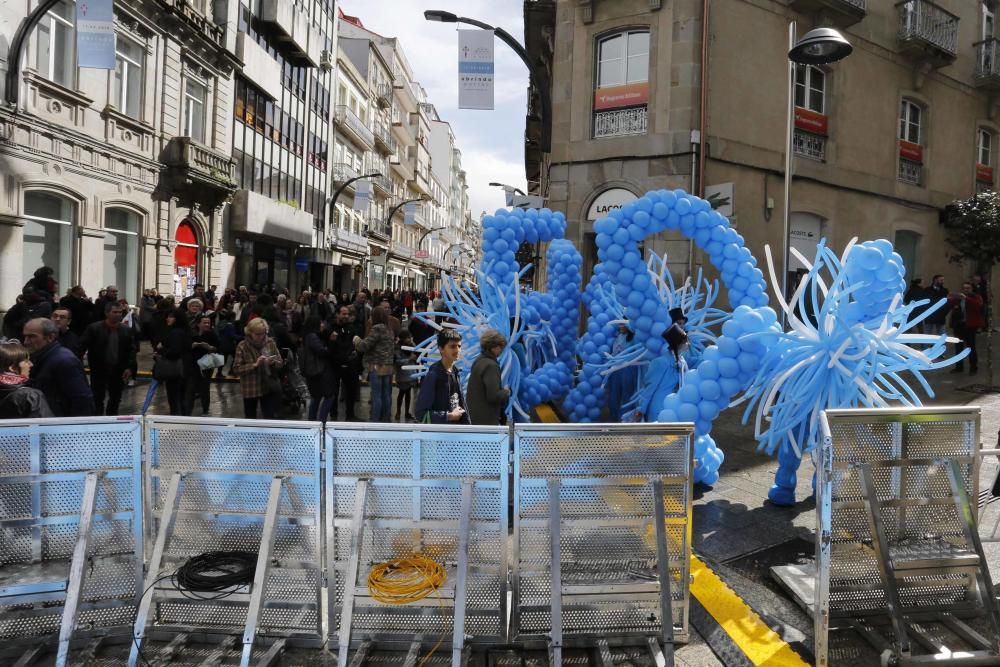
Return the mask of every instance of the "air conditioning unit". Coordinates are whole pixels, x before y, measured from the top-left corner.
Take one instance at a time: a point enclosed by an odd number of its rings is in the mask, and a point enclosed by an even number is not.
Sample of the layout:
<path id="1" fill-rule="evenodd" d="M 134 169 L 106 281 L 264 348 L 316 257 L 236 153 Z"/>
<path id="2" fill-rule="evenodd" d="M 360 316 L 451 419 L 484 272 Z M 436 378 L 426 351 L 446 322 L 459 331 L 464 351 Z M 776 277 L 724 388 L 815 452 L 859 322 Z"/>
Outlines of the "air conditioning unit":
<path id="1" fill-rule="evenodd" d="M 334 66 L 334 58 L 332 52 L 328 50 L 324 50 L 321 54 L 320 61 L 320 65 L 321 69 L 327 71 L 331 70 Z"/>

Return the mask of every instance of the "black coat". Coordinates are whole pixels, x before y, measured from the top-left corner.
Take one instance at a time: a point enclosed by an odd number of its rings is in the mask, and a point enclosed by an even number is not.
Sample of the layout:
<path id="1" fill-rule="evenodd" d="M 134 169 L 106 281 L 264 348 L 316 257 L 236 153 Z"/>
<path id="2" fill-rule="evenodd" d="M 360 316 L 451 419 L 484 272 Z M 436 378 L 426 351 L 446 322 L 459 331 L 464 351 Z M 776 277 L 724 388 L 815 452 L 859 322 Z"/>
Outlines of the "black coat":
<path id="1" fill-rule="evenodd" d="M 90 416 L 96 412 L 91 390 L 86 378 L 81 360 L 56 341 L 42 349 L 31 355 L 33 366 L 31 370 L 29 384 L 43 393 L 53 414 L 57 417 Z"/>
<path id="2" fill-rule="evenodd" d="M 52 304 L 47 300 L 40 300 L 29 303 L 24 301 L 16 304 L 5 315 L 3 323 L 3 334 L 9 338 L 21 339 L 23 334 L 23 327 L 30 319 L 39 318 L 49 318 L 52 313 Z"/>
<path id="3" fill-rule="evenodd" d="M 138 341 L 131 329 L 123 325 L 118 327 L 118 363 L 113 367 L 109 367 L 105 360 L 108 339 L 110 332 L 105 322 L 97 322 L 90 325 L 85 332 L 82 341 L 84 347 L 87 351 L 88 364 L 92 372 L 103 373 L 120 374 L 128 368 L 135 374 L 137 370 L 136 350 Z"/>
<path id="4" fill-rule="evenodd" d="M 948 289 L 943 286 L 936 286 L 932 285 L 926 289 L 924 297 L 930 300 L 928 308 L 933 306 L 943 299 L 947 299 L 949 293 Z M 930 314 L 925 321 L 930 324 L 943 325 L 950 309 L 949 304 L 945 303 Z"/>
<path id="5" fill-rule="evenodd" d="M 0 384 L 0 419 L 26 419 L 49 418 L 54 417 L 44 396 L 39 390 L 25 385 L 16 385 Z"/>
<path id="6" fill-rule="evenodd" d="M 415 403 L 414 414 L 418 421 L 424 421 L 429 413 L 431 423 L 442 424 L 448 423 L 447 414 L 452 410 L 451 401 L 451 396 L 456 393 L 458 406 L 464 409 L 465 413 L 456 424 L 471 424 L 470 417 L 456 368 L 450 372 L 446 371 L 442 363 L 438 361 L 431 366 L 423 380 Z"/>
<path id="7" fill-rule="evenodd" d="M 59 335 L 58 340 L 62 345 L 74 353 L 78 357 L 82 359 L 85 352 L 85 348 L 81 339 L 71 328 L 64 333 Z"/>
<path id="8" fill-rule="evenodd" d="M 82 336 L 86 328 L 91 322 L 92 314 L 94 306 L 89 300 L 69 295 L 64 297 L 60 301 L 60 305 L 64 308 L 70 311 L 71 315 L 70 329 L 78 336 Z"/>

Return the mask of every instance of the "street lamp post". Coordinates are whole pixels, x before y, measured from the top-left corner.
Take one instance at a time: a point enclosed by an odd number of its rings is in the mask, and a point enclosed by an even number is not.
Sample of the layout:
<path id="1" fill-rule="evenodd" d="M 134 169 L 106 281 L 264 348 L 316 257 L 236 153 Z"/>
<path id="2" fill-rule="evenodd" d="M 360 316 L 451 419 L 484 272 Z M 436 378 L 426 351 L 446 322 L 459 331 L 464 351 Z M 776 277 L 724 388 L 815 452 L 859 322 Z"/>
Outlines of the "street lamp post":
<path id="1" fill-rule="evenodd" d="M 794 113 L 795 71 L 796 65 L 812 65 L 831 64 L 845 58 L 851 54 L 853 47 L 842 34 L 831 28 L 816 28 L 805 34 L 801 40 L 796 41 L 796 23 L 792 20 L 789 25 L 788 77 L 788 100 L 787 107 L 783 207 L 783 223 L 782 298 L 788 300 L 790 210 L 794 139 Z"/>
<path id="2" fill-rule="evenodd" d="M 540 148 L 542 152 L 551 152 L 551 100 L 547 71 L 541 66 L 531 62 L 524 47 L 505 30 L 471 18 L 457 16 L 453 13 L 441 10 L 425 10 L 424 14 L 425 20 L 447 23 L 463 23 L 475 26 L 485 30 L 490 30 L 516 53 L 527 67 L 533 84 L 539 91 L 542 110 L 542 132 Z"/>
<path id="3" fill-rule="evenodd" d="M 408 203 L 423 202 L 430 200 L 425 196 L 421 196 L 421 197 L 404 200 L 399 203 L 391 209 L 386 219 L 386 225 L 389 230 L 389 234 L 391 238 L 392 219 L 397 211 Z M 408 273 L 412 257 L 408 257 L 406 266 L 405 266 L 404 271 Z M 404 281 L 406 277 L 404 274 Z"/>
<path id="4" fill-rule="evenodd" d="M 347 180 L 342 184 L 328 200 L 326 204 L 326 209 L 327 213 L 326 217 L 328 226 L 333 223 L 333 213 L 335 209 L 335 205 L 343 191 L 351 184 L 359 180 L 367 178 L 373 178 L 382 176 L 381 172 L 375 172 L 367 174 L 360 175 Z M 364 272 L 367 274 L 367 267 Z"/>

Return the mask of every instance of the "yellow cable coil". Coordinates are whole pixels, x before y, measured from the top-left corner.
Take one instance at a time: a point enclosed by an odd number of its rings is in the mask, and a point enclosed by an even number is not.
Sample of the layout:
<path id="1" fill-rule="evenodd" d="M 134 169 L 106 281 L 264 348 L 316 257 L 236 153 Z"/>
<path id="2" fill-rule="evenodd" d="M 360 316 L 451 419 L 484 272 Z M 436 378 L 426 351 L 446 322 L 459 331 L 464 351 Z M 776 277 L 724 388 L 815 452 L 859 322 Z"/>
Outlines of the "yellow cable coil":
<path id="1" fill-rule="evenodd" d="M 415 553 L 402 558 L 394 559 L 377 564 L 370 570 L 367 581 L 370 594 L 377 601 L 387 604 L 408 604 L 423 599 L 436 591 L 446 582 L 447 576 L 445 567 L 423 554 Z"/>

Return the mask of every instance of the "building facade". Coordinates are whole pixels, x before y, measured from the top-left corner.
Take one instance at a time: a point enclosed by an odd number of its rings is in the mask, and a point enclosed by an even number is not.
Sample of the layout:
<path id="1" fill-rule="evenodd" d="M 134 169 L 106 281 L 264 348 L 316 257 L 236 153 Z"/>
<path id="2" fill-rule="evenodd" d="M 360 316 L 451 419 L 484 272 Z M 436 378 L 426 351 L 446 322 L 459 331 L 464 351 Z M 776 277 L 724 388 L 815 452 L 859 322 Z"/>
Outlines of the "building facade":
<path id="1" fill-rule="evenodd" d="M 238 18 L 236 49 L 242 65 L 235 73 L 231 150 L 235 165 L 235 179 L 238 187 L 227 210 L 226 285 L 275 285 L 297 291 L 306 287 L 317 289 L 328 286 L 333 276 L 333 256 L 323 243 L 332 170 L 330 142 L 334 84 L 333 59 L 336 38 L 334 0 L 242 0 L 237 4 Z"/>
<path id="2" fill-rule="evenodd" d="M 67 0 L 57 3 L 28 35 L 18 59 L 8 50 L 17 30 L 39 3 L 33 0 L 0 4 L 0 67 L 5 73 L 16 67 L 16 95 L 17 103 L 0 106 L 0 309 L 11 306 L 27 279 L 41 266 L 53 267 L 61 294 L 79 283 L 94 297 L 101 286 L 116 284 L 122 296 L 135 304 L 143 287 L 157 287 L 161 292 L 183 294 L 197 282 L 224 284 L 222 206 L 235 190 L 234 164 L 230 157 L 234 67 L 238 66 L 235 3 L 199 1 L 176 3 L 146 0 L 121 0 L 114 3 L 115 70 L 77 67 L 74 2 Z"/>
<path id="3" fill-rule="evenodd" d="M 680 0 L 671 3 L 644 0 L 527 0 L 523 5 L 528 53 L 549 68 L 553 111 L 551 152 L 540 151 L 542 125 L 538 93 L 532 95 L 526 130 L 526 177 L 569 221 L 568 236 L 582 248 L 587 278 L 596 258 L 592 222 L 650 189 L 675 188 L 727 198 L 725 211 L 760 261 L 768 244 L 778 257 L 783 243 L 782 202 L 788 85 L 788 26 L 794 20 L 800 36 L 813 27 L 830 24 L 842 30 L 855 49 L 847 59 L 826 67 L 795 68 L 794 178 L 791 191 L 789 244 L 811 256 L 820 237 L 839 251 L 854 237 L 891 239 L 905 261 L 908 279 L 942 273 L 953 288 L 974 268 L 949 264 L 941 211 L 949 202 L 995 186 L 998 127 L 993 101 L 1000 79 L 993 3 L 969 0 L 909 0 L 897 4 L 855 0 Z M 668 232 L 648 241 L 645 246 L 667 254 L 674 274 L 681 278 L 708 261 L 687 240 Z"/>

